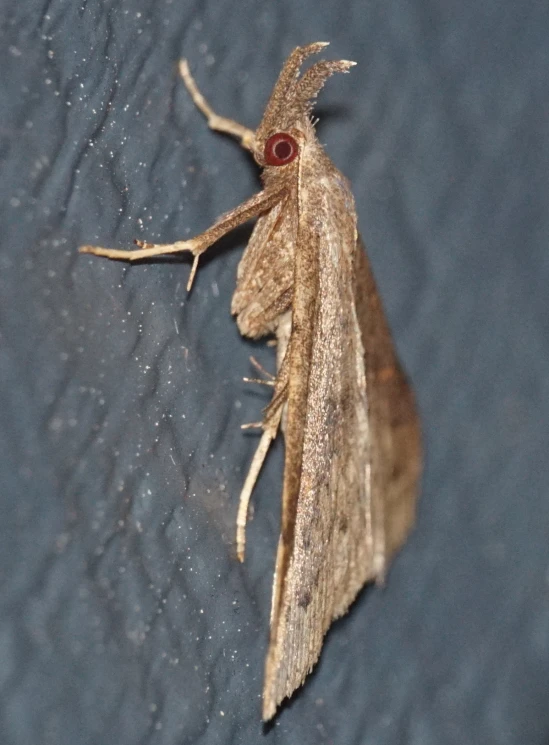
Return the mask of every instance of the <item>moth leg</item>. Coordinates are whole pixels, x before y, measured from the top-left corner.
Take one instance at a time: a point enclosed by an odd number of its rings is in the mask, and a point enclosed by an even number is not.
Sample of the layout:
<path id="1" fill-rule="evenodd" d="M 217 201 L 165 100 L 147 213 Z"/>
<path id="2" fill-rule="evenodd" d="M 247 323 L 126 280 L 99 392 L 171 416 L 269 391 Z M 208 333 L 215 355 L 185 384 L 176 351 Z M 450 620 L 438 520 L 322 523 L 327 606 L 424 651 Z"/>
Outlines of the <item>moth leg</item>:
<path id="1" fill-rule="evenodd" d="M 254 422 L 243 424 L 241 425 L 241 429 L 245 430 L 246 429 L 255 429 L 253 428 L 262 429 L 265 422 L 261 421 L 259 422 Z"/>
<path id="2" fill-rule="evenodd" d="M 96 246 L 86 245 L 79 248 L 79 253 L 87 253 L 116 260 L 132 261 L 163 255 L 188 251 L 193 253 L 194 259 L 188 284 L 187 289 L 190 290 L 197 270 L 199 255 L 209 246 L 205 245 L 201 245 L 200 238 L 203 236 L 197 236 L 196 238 L 185 241 L 177 241 L 172 244 L 153 244 L 142 241 L 134 241 L 140 248 L 132 250 L 125 250 L 113 249 Z"/>
<path id="3" fill-rule="evenodd" d="M 269 385 L 272 383 L 273 385 L 276 378 L 273 374 L 269 372 L 259 363 L 255 357 L 251 356 L 250 359 L 251 364 L 268 379 L 261 381 Z"/>
<path id="4" fill-rule="evenodd" d="M 264 378 L 252 378 L 244 377 L 243 380 L 244 382 L 270 386 L 275 386 L 276 379 L 274 375 L 269 372 L 251 355 L 250 361 L 255 368 L 265 376 Z"/>
<path id="5" fill-rule="evenodd" d="M 276 385 L 274 381 L 269 379 L 253 378 L 244 377 L 242 381 L 249 383 L 263 385 L 272 386 Z"/>
<path id="6" fill-rule="evenodd" d="M 195 256 L 187 287 L 190 291 L 197 268 L 199 256 L 210 246 L 237 226 L 260 214 L 269 210 L 282 198 L 286 191 L 284 187 L 277 189 L 265 189 L 221 217 L 207 230 L 191 239 L 184 241 L 177 241 L 172 244 L 153 244 L 142 241 L 136 241 L 138 249 L 129 251 L 85 245 L 79 248 L 80 253 L 88 253 L 117 260 L 133 261 L 168 254 L 190 251 Z"/>
<path id="7" fill-rule="evenodd" d="M 283 407 L 281 406 L 267 422 L 263 423 L 264 430 L 250 466 L 249 470 L 240 495 L 239 506 L 237 516 L 237 532 L 236 536 L 237 552 L 238 559 L 243 563 L 245 555 L 245 533 L 249 503 L 252 492 L 271 443 L 276 437 L 281 417 Z"/>
<path id="8" fill-rule="evenodd" d="M 179 71 L 182 78 L 193 101 L 199 110 L 204 114 L 207 119 L 208 126 L 213 130 L 228 134 L 240 139 L 242 147 L 248 150 L 252 150 L 254 145 L 255 135 L 254 131 L 246 127 L 231 119 L 217 115 L 213 110 L 199 90 L 197 84 L 192 76 L 186 59 L 181 59 L 179 65 Z"/>
<path id="9" fill-rule="evenodd" d="M 238 559 L 243 563 L 245 554 L 245 533 L 249 503 L 252 492 L 271 443 L 276 437 L 287 395 L 287 388 L 289 367 L 287 354 L 282 363 L 275 385 L 275 392 L 271 401 L 265 410 L 265 415 L 262 425 L 264 430 L 254 456 L 241 492 L 237 517 L 237 532 L 236 539 Z"/>

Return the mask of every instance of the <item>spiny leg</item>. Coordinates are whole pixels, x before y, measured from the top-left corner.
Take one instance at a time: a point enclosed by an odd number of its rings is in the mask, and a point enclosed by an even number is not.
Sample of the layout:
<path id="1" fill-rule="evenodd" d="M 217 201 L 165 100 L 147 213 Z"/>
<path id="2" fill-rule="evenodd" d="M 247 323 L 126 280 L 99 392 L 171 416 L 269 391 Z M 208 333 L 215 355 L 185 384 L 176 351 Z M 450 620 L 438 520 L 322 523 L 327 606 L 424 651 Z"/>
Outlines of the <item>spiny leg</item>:
<path id="1" fill-rule="evenodd" d="M 255 368 L 266 377 L 262 379 L 254 378 L 243 377 L 243 381 L 249 383 L 253 383 L 270 386 L 274 386 L 276 382 L 276 377 L 266 370 L 255 358 L 256 357 L 251 356 L 250 361 Z"/>
<path id="2" fill-rule="evenodd" d="M 242 147 L 248 150 L 252 150 L 255 138 L 254 131 L 246 127 L 231 119 L 217 115 L 213 110 L 199 90 L 197 84 L 192 76 L 186 59 L 181 59 L 179 65 L 180 74 L 194 103 L 201 112 L 206 116 L 209 127 L 213 130 L 228 134 L 240 139 Z"/>
<path id="3" fill-rule="evenodd" d="M 142 241 L 134 241 L 141 248 L 133 250 L 124 250 L 107 248 L 89 245 L 84 245 L 79 248 L 79 253 L 86 253 L 118 260 L 132 261 L 165 254 L 181 252 L 187 250 L 194 252 L 197 247 L 197 242 L 193 239 L 188 241 L 179 241 L 172 244 L 152 244 Z"/>
<path id="4" fill-rule="evenodd" d="M 285 188 L 265 189 L 252 197 L 220 218 L 216 223 L 202 233 L 186 241 L 178 241 L 172 244 L 153 244 L 140 241 L 136 241 L 139 249 L 128 251 L 87 245 L 80 247 L 79 251 L 118 260 L 132 261 L 167 254 L 189 251 L 195 256 L 187 288 L 190 291 L 197 267 L 199 256 L 210 246 L 237 226 L 271 209 L 286 193 Z"/>
<path id="5" fill-rule="evenodd" d="M 152 244 L 142 241 L 134 241 L 141 248 L 129 251 L 123 250 L 106 248 L 88 245 L 79 247 L 79 253 L 87 253 L 116 260 L 134 261 L 157 256 L 186 251 L 190 251 L 194 254 L 194 259 L 187 285 L 187 291 L 191 289 L 198 266 L 199 257 L 208 246 L 202 247 L 199 240 L 196 238 L 186 241 L 178 241 L 172 244 Z"/>
<path id="6" fill-rule="evenodd" d="M 244 561 L 245 543 L 245 529 L 249 503 L 252 492 L 271 443 L 276 437 L 281 420 L 288 393 L 289 361 L 289 356 L 287 350 L 276 376 L 274 393 L 270 403 L 264 410 L 264 418 L 263 423 L 255 423 L 242 428 L 247 428 L 251 426 L 262 426 L 264 430 L 253 459 L 241 492 L 237 520 L 237 555 L 240 561 Z M 261 368 L 260 364 L 252 358 L 254 364 Z"/>

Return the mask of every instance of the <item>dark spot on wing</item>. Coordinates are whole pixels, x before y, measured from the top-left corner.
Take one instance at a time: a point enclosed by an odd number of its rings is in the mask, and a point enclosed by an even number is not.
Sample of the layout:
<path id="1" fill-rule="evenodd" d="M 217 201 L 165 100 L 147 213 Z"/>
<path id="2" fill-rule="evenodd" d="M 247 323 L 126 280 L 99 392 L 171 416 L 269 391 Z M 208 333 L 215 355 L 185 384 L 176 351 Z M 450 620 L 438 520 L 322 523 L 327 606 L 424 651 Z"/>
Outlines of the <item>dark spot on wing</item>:
<path id="1" fill-rule="evenodd" d="M 298 607 L 305 609 L 310 605 L 311 601 L 311 596 L 310 591 L 306 590 L 300 592 L 298 598 Z"/>

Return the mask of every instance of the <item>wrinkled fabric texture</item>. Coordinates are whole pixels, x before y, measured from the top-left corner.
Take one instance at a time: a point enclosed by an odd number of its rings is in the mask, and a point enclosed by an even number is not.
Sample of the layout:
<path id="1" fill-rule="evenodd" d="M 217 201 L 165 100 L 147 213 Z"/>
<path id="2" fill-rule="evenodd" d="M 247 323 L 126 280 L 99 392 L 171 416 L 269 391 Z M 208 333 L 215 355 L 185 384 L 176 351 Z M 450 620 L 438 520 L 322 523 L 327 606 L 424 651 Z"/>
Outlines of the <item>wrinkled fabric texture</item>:
<path id="1" fill-rule="evenodd" d="M 0 630 L 0 741 L 6 745 L 313 743 L 440 745 L 540 745 L 549 741 L 549 498 L 549 338 L 547 316 L 549 205 L 547 107 L 549 5 L 543 3 L 487 2 L 238 2 L 48 2 L 3 0 L 1 29 L 0 370 Z M 241 381 L 256 374 L 249 357 L 274 370 L 273 349 L 241 339 L 229 312 L 236 267 L 251 226 L 236 230 L 204 256 L 191 295 L 185 288 L 191 264 L 185 256 L 130 266 L 76 253 L 82 242 L 129 248 L 134 237 L 166 242 L 199 232 L 259 188 L 257 167 L 237 143 L 209 131 L 177 77 L 176 60 L 186 55 L 201 89 L 219 112 L 256 127 L 280 67 L 293 46 L 319 40 L 332 41 L 324 57 L 357 60 L 357 68 L 328 82 L 316 108 L 321 142 L 353 185 L 360 224 L 401 357 L 416 387 L 427 455 L 417 527 L 393 566 L 385 588 L 369 588 L 327 635 L 319 666 L 267 729 L 260 724 L 260 700 L 280 508 L 283 445 L 275 444 L 254 493 L 245 564 L 235 561 L 234 528 L 238 495 L 258 437 L 239 425 L 259 419 L 270 390 Z"/>

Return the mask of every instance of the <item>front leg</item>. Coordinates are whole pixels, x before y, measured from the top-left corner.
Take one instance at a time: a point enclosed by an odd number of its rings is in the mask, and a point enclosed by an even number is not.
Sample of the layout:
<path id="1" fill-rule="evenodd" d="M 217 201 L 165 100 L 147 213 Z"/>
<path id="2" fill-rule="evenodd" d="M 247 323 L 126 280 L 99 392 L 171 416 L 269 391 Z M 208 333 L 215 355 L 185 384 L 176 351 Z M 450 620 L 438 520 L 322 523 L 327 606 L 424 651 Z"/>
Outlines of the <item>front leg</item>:
<path id="1" fill-rule="evenodd" d="M 132 261 L 185 251 L 189 251 L 195 256 L 187 287 L 190 291 L 197 268 L 199 256 L 210 246 L 237 226 L 271 209 L 286 193 L 286 188 L 268 188 L 255 195 L 239 206 L 224 215 L 207 230 L 191 239 L 184 241 L 178 241 L 172 244 L 152 244 L 144 242 L 136 241 L 139 249 L 128 251 L 87 245 L 80 247 L 79 251 L 118 260 Z"/>
<path id="2" fill-rule="evenodd" d="M 221 132 L 235 137 L 240 139 L 242 147 L 252 152 L 255 139 L 255 135 L 254 131 L 249 129 L 237 122 L 231 119 L 217 115 L 213 110 L 199 90 L 190 72 L 188 64 L 186 60 L 182 59 L 179 64 L 179 68 L 180 74 L 194 103 L 207 119 L 208 125 L 212 130 Z"/>

